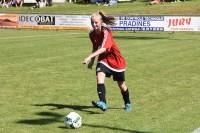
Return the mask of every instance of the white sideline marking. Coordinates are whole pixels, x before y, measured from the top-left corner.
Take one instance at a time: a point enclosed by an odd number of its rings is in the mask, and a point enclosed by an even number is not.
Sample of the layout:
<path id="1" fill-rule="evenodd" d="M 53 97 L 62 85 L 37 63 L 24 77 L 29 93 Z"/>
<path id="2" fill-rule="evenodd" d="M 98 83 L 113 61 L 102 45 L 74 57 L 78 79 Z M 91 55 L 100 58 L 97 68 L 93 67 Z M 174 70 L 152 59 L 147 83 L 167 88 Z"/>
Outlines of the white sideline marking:
<path id="1" fill-rule="evenodd" d="M 200 127 L 196 129 L 191 133 L 200 133 Z"/>
<path id="2" fill-rule="evenodd" d="M 35 37 L 33 38 L 38 37 L 42 37 L 40 38 L 45 37 L 50 37 L 55 36 L 68 35 L 76 35 L 81 33 L 68 33 L 70 34 L 64 33 L 66 34 L 62 34 L 48 35 L 35 35 L 21 36 L 13 36 L 0 38 L 0 40 L 5 39 L 5 40 L 8 39 L 18 39 L 22 38 L 21 39 L 27 38 L 31 38 Z"/>

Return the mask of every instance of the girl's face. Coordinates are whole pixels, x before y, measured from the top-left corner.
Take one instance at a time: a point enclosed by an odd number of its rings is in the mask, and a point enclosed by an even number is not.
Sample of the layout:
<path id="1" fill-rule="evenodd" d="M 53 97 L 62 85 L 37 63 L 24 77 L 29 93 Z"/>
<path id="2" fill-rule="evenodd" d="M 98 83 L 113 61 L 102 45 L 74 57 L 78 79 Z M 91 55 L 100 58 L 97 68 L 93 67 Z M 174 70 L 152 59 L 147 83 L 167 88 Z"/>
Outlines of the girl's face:
<path id="1" fill-rule="evenodd" d="M 98 32 L 100 32 L 101 31 L 102 21 L 100 17 L 98 16 L 92 16 L 91 20 L 91 24 L 94 30 Z"/>

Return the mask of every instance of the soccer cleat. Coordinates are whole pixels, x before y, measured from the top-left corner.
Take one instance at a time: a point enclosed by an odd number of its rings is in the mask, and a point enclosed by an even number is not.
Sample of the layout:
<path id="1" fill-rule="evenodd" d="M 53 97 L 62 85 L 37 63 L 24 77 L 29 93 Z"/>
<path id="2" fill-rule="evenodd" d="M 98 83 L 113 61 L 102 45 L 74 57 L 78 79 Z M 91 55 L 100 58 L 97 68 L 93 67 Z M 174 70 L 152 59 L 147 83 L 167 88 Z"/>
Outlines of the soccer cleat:
<path id="1" fill-rule="evenodd" d="M 106 111 L 108 109 L 107 104 L 101 101 L 95 102 L 96 101 L 92 101 L 93 106 L 98 108 L 102 110 L 102 111 Z"/>
<path id="2" fill-rule="evenodd" d="M 125 108 L 124 108 L 126 112 L 131 112 L 132 110 L 132 105 L 130 103 L 126 103 L 128 104 L 125 104 Z"/>

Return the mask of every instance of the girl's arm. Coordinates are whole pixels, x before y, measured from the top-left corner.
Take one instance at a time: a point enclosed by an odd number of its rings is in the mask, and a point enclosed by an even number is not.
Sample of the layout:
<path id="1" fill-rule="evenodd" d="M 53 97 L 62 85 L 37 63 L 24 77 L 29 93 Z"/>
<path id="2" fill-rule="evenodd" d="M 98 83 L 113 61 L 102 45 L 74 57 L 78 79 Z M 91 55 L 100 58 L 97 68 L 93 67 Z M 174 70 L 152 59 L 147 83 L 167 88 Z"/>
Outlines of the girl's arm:
<path id="1" fill-rule="evenodd" d="M 105 52 L 106 50 L 106 48 L 102 48 L 104 47 L 101 48 L 96 51 L 92 53 L 82 61 L 82 64 L 88 64 L 91 62 L 89 61 L 93 61 L 91 59 L 95 58 L 96 56 L 101 54 Z"/>
<path id="2" fill-rule="evenodd" d="M 89 69 L 92 69 L 93 63 L 94 65 L 95 57 L 91 58 L 91 59 L 87 66 Z M 96 51 L 97 50 L 93 48 L 92 53 Z"/>

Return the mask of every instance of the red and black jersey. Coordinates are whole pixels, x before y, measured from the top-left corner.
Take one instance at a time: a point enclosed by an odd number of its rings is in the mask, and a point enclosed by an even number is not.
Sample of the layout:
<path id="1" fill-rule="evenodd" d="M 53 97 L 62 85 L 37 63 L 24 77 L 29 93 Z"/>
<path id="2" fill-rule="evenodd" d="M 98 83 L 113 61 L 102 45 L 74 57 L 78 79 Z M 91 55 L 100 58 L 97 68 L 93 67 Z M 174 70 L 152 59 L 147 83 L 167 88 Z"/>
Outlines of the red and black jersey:
<path id="1" fill-rule="evenodd" d="M 107 28 L 102 26 L 102 30 L 101 34 L 97 34 L 94 30 L 90 32 L 89 36 L 90 36 L 91 41 L 93 45 L 93 49 L 97 50 L 98 49 L 104 47 L 102 48 L 106 48 L 106 52 L 103 53 L 99 55 L 98 59 L 98 63 L 101 63 L 108 67 L 110 69 L 114 71 L 119 72 L 125 71 L 126 63 L 124 58 L 120 52 L 119 48 L 118 47 L 114 41 L 111 30 Z"/>

